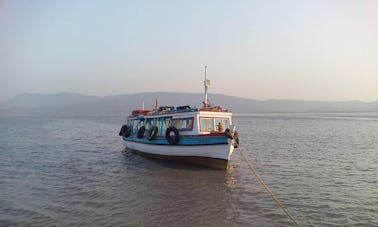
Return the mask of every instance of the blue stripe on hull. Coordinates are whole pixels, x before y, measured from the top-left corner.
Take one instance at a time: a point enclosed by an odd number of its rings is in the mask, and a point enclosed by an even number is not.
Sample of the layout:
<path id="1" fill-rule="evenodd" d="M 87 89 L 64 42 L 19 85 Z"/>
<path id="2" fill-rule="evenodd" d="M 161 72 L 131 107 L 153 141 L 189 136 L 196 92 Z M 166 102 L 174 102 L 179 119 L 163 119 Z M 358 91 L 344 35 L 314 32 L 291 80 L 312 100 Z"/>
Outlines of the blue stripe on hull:
<path id="1" fill-rule="evenodd" d="M 179 141 L 178 146 L 190 146 L 209 145 L 224 144 L 228 144 L 228 138 L 224 136 L 213 136 L 209 137 L 201 136 L 181 136 Z M 166 139 L 165 137 L 157 137 L 151 141 L 146 138 L 146 137 L 142 138 L 138 138 L 133 136 L 128 138 L 124 137 L 123 136 L 123 140 L 127 142 L 127 141 L 131 141 L 141 143 L 157 145 L 169 145 L 169 143 Z"/>

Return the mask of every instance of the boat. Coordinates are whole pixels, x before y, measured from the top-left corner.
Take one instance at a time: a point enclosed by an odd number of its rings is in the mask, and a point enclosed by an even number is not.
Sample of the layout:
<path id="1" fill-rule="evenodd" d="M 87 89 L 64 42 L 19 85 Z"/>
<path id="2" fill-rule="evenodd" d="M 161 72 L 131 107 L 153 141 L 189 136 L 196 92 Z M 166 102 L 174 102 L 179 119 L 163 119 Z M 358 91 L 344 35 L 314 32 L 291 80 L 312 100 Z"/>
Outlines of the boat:
<path id="1" fill-rule="evenodd" d="M 154 108 L 150 110 L 141 109 L 133 110 L 126 120 L 119 133 L 125 145 L 126 150 L 135 152 L 142 155 L 172 160 L 184 161 L 189 163 L 223 168 L 227 166 L 235 147 L 237 149 L 239 145 L 239 138 L 238 133 L 232 119 L 232 112 L 219 106 L 215 106 L 211 105 L 208 97 L 208 89 L 211 81 L 207 79 L 207 66 L 205 66 L 205 75 L 204 86 L 205 88 L 203 106 L 199 108 L 186 105 L 176 107 L 172 106 L 162 106 L 158 107 L 158 98 L 156 101 Z"/>

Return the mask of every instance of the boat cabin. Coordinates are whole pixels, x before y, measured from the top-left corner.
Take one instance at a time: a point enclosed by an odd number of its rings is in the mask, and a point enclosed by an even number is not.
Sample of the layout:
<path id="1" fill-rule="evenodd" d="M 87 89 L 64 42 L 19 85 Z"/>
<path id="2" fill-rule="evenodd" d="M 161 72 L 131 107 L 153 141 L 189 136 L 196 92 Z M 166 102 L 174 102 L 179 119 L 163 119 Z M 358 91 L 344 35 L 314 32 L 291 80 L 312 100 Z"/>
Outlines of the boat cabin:
<path id="1" fill-rule="evenodd" d="M 163 106 L 165 107 L 159 107 L 157 111 L 139 110 L 134 110 L 127 120 L 127 124 L 131 129 L 131 135 L 136 135 L 141 127 L 144 126 L 146 132 L 152 129 L 155 125 L 158 129 L 157 136 L 165 136 L 166 130 L 173 125 L 180 133 L 180 135 L 203 135 L 224 133 L 227 128 L 232 124 L 231 112 L 224 110 L 220 111 L 204 110 L 199 109 L 188 106 L 182 106 L 176 108 Z"/>

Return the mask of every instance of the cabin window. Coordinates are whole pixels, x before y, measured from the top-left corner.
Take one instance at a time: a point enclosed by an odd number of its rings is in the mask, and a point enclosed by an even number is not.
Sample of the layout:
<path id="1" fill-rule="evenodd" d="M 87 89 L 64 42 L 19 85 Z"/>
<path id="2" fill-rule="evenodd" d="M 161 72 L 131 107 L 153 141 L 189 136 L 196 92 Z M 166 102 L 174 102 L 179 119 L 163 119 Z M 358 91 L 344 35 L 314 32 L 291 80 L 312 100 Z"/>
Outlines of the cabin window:
<path id="1" fill-rule="evenodd" d="M 147 131 L 148 130 L 154 125 L 154 119 L 146 119 L 145 123 L 145 127 Z"/>
<path id="2" fill-rule="evenodd" d="M 127 125 L 131 127 L 132 129 L 133 125 L 133 120 L 128 120 L 127 123 Z"/>
<path id="3" fill-rule="evenodd" d="M 193 129 L 193 117 L 189 118 L 187 118 L 173 119 L 173 121 L 172 125 L 178 129 L 180 131 L 189 131 Z"/>
<path id="4" fill-rule="evenodd" d="M 213 119 L 211 118 L 200 118 L 200 127 L 201 131 L 214 131 L 214 126 Z"/>
<path id="5" fill-rule="evenodd" d="M 227 118 L 200 118 L 200 130 L 203 131 L 207 131 L 212 132 L 217 131 L 222 132 L 226 130 L 224 129 L 227 129 L 229 125 L 229 119 Z"/>
<path id="6" fill-rule="evenodd" d="M 215 126 L 215 130 L 221 132 L 225 131 L 225 129 L 227 129 L 229 125 L 229 120 L 226 118 L 215 118 L 214 120 Z"/>
<path id="7" fill-rule="evenodd" d="M 138 128 L 139 121 L 136 119 L 130 119 L 129 121 L 128 119 L 128 124 L 131 128 L 132 129 L 131 133 L 134 134 L 137 132 Z"/>
<path id="8" fill-rule="evenodd" d="M 140 123 L 140 121 L 136 119 L 134 119 L 133 122 L 133 127 L 138 127 L 138 126 Z"/>
<path id="9" fill-rule="evenodd" d="M 159 133 L 159 135 L 165 135 L 165 133 L 167 129 L 171 124 L 171 117 L 167 117 L 165 118 L 160 118 L 159 121 L 160 128 Z"/>

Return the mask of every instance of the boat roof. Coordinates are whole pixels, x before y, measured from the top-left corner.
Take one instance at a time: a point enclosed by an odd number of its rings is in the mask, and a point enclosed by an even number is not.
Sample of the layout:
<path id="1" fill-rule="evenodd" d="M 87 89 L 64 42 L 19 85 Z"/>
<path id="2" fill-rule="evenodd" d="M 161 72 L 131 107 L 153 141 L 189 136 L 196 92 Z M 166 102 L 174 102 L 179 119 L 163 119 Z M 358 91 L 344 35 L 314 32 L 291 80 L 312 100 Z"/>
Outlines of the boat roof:
<path id="1" fill-rule="evenodd" d="M 161 106 L 157 109 L 149 110 L 133 110 L 129 118 L 132 118 L 142 116 L 148 117 L 149 116 L 165 115 L 174 114 L 185 113 L 196 112 L 200 112 L 204 111 L 205 112 L 209 112 L 226 113 L 231 114 L 231 112 L 226 109 L 224 109 L 219 106 L 209 107 L 210 106 L 200 108 L 200 109 L 196 107 L 192 107 L 188 105 L 184 105 L 186 106 L 179 106 L 175 108 L 174 106 Z"/>

